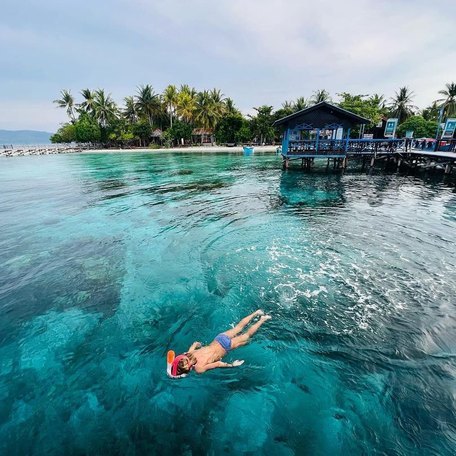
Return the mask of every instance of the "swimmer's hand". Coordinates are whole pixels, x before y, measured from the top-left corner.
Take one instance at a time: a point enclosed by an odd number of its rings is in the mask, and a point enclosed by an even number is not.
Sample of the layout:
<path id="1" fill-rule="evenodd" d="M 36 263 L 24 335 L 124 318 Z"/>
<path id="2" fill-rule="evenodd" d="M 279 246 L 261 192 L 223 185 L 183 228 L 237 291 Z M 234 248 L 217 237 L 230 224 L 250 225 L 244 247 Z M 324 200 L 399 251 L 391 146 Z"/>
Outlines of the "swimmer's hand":
<path id="1" fill-rule="evenodd" d="M 195 350 L 201 348 L 202 346 L 201 342 L 195 342 L 190 346 L 188 351 L 190 352 Z"/>
<path id="2" fill-rule="evenodd" d="M 244 362 L 244 360 L 236 360 L 231 363 L 232 368 L 233 367 L 236 367 L 241 366 Z"/>

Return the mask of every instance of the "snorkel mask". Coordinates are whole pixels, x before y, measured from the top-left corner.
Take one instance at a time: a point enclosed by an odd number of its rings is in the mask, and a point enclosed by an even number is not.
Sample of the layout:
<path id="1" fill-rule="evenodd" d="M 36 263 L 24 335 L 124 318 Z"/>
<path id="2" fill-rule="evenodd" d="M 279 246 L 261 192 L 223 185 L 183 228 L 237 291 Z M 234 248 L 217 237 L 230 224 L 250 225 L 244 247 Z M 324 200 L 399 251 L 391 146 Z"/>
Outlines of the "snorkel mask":
<path id="1" fill-rule="evenodd" d="M 177 370 L 178 364 L 181 359 L 185 357 L 185 355 L 181 355 L 175 356 L 175 352 L 173 350 L 169 350 L 167 354 L 167 375 L 171 378 L 182 378 L 187 376 L 187 374 L 185 374 L 177 375 Z"/>

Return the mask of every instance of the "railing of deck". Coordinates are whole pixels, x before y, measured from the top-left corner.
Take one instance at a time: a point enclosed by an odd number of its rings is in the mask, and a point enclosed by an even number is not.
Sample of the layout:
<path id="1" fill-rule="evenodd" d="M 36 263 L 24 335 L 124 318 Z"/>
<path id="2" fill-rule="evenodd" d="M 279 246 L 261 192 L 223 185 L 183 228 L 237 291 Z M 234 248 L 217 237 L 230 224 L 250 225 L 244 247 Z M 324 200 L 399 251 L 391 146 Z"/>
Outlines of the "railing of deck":
<path id="1" fill-rule="evenodd" d="M 373 153 L 380 152 L 385 153 L 391 152 L 391 153 L 406 149 L 405 148 L 405 139 L 351 139 L 348 142 L 347 152 L 351 154 L 362 153 Z"/>
<path id="2" fill-rule="evenodd" d="M 352 139 L 330 140 L 297 140 L 289 141 L 288 151 L 285 152 L 285 155 L 326 155 L 339 154 L 343 155 L 347 153 L 354 154 L 384 152 L 394 152 L 404 150 L 405 146 L 405 140 L 401 139 Z"/>
<path id="3" fill-rule="evenodd" d="M 436 146 L 436 151 L 452 152 L 456 152 L 456 139 L 449 139 L 447 140 L 440 140 Z"/>

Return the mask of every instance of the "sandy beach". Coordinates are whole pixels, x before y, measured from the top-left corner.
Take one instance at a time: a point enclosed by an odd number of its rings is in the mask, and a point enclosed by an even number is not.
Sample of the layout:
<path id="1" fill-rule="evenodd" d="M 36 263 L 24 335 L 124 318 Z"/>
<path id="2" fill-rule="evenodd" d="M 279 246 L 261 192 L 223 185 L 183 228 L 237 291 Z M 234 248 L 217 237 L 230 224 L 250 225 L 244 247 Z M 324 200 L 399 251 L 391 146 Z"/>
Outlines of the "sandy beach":
<path id="1" fill-rule="evenodd" d="M 11 148 L 0 149 L 0 157 L 14 157 L 21 156 L 44 155 L 58 154 L 79 153 L 87 154 L 100 153 L 129 153 L 133 152 L 150 153 L 243 153 L 242 146 L 231 147 L 221 146 L 201 146 L 153 149 L 147 148 L 115 149 L 83 149 L 78 146 L 74 147 L 57 145 L 50 145 L 48 146 L 19 146 Z M 255 146 L 255 152 L 260 153 L 275 153 L 278 146 L 269 145 L 267 146 Z"/>
<path id="2" fill-rule="evenodd" d="M 221 146 L 193 146 L 191 147 L 167 148 L 154 149 L 146 148 L 122 149 L 111 149 L 89 150 L 85 150 L 81 152 L 86 154 L 91 153 L 124 152 L 141 152 L 160 153 L 164 152 L 181 153 L 242 153 L 243 149 L 242 146 L 231 147 Z M 255 152 L 266 153 L 276 153 L 278 145 L 268 145 L 266 146 L 255 146 Z"/>

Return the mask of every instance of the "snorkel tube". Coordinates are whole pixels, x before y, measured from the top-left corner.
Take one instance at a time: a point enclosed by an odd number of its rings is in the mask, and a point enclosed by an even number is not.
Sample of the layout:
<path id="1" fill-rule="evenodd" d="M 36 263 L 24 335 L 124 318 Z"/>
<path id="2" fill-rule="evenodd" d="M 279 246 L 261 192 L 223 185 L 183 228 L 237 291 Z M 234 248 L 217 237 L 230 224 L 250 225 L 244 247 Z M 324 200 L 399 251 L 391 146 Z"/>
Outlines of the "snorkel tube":
<path id="1" fill-rule="evenodd" d="M 167 375 L 171 378 L 177 379 L 178 378 L 183 378 L 187 376 L 187 374 L 176 375 L 172 375 L 177 371 L 177 365 L 180 360 L 180 358 L 179 357 L 175 358 L 175 353 L 172 349 L 167 352 Z"/>

